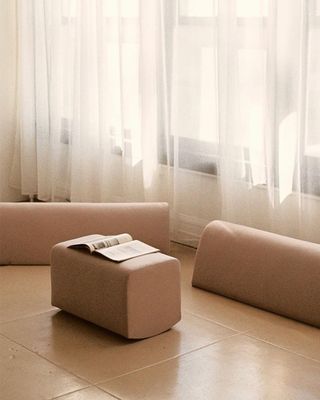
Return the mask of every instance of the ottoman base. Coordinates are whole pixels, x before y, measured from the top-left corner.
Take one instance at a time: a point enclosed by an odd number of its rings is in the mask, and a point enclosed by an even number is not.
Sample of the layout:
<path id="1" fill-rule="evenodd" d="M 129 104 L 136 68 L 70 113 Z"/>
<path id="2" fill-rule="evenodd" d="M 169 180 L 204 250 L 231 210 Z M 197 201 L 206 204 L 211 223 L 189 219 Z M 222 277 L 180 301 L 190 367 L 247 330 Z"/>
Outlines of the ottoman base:
<path id="1" fill-rule="evenodd" d="M 68 248 L 70 241 L 54 245 L 51 254 L 51 273 L 52 305 L 128 338 L 137 339 L 149 337 L 166 331 L 181 319 L 180 288 L 180 264 L 178 260 L 161 253 L 154 253 L 135 258 L 119 263 L 112 262 L 103 257 L 90 255 L 85 251 Z"/>

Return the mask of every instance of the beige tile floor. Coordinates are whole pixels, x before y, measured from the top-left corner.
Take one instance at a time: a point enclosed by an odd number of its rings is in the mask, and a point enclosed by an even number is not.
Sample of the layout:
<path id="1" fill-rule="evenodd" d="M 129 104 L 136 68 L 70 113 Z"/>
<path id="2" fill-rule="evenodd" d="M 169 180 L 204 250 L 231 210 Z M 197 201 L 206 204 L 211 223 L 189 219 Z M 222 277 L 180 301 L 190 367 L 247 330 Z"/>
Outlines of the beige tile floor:
<path id="1" fill-rule="evenodd" d="M 180 259 L 182 264 L 182 301 L 183 319 L 174 328 L 156 337 L 139 341 L 129 341 L 94 325 L 60 311 L 50 305 L 50 286 L 49 267 L 10 266 L 0 268 L 0 400 L 27 400 L 50 399 L 77 400 L 144 399 L 148 400 L 177 399 L 203 399 L 234 400 L 243 399 L 298 400 L 320 399 L 320 330 L 192 287 L 190 283 L 195 251 L 187 247 L 172 244 L 172 254 Z"/>

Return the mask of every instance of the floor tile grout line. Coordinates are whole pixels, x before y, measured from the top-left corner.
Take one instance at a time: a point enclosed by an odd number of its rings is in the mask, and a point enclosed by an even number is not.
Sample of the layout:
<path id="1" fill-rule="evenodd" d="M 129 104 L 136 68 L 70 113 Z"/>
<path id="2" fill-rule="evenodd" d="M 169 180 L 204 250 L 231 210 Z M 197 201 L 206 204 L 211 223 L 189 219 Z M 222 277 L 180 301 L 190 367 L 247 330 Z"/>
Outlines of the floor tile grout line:
<path id="1" fill-rule="evenodd" d="M 0 336 L 1 336 L 15 344 L 21 347 L 31 353 L 48 362 L 58 368 L 79 379 L 85 383 L 89 385 L 80 389 L 85 389 L 89 387 L 94 385 L 93 383 L 82 377 L 70 371 L 66 368 L 57 364 L 44 356 L 30 349 L 24 345 L 11 338 L 0 332 Z"/>
<path id="2" fill-rule="evenodd" d="M 62 311 L 58 308 L 51 308 L 53 309 L 48 310 L 33 314 L 22 316 L 24 317 L 17 318 L 12 320 L 4 321 L 0 321 L 0 326 L 6 324 L 17 322 L 25 319 L 39 316 L 50 312 L 57 311 L 57 312 Z"/>
<path id="3" fill-rule="evenodd" d="M 233 331 L 238 333 L 242 333 L 250 331 L 250 329 L 246 330 L 238 330 L 230 327 L 221 323 L 216 321 L 216 320 L 205 317 L 199 314 L 193 312 L 188 309 L 184 309 L 183 312 L 187 312 L 189 314 L 194 316 L 198 318 L 209 322 L 214 323 L 222 327 Z"/>
<path id="4" fill-rule="evenodd" d="M 238 332 L 224 326 L 220 324 L 216 324 L 233 331 L 235 333 L 209 343 L 186 352 L 178 354 L 172 357 L 167 358 L 156 363 L 150 364 L 144 367 L 136 369 L 120 375 L 111 378 L 106 380 L 95 382 L 88 381 L 87 379 L 80 376 L 71 371 L 66 368 L 62 367 L 44 356 L 40 354 L 35 352 L 24 345 L 11 338 L 0 332 L 0 335 L 16 344 L 22 347 L 26 350 L 36 355 L 55 366 L 86 382 L 89 386 L 77 390 L 74 392 L 85 389 L 92 386 L 96 386 L 97 388 L 101 389 L 98 385 L 130 374 L 164 363 L 169 361 L 192 353 L 202 349 L 216 344 L 222 341 L 242 334 L 249 331 Z M 200 319 L 197 315 L 187 311 L 187 313 L 196 317 Z M 208 319 L 208 322 L 215 323 L 217 322 Z M 67 393 L 60 396 L 61 397 L 69 393 Z M 45 314 L 45 312 L 40 314 Z"/>
<path id="5" fill-rule="evenodd" d="M 85 390 L 89 388 L 94 387 L 94 385 L 92 385 L 81 389 L 73 390 L 60 395 L 52 398 L 49 400 L 57 400 L 63 398 L 65 396 L 71 395 L 71 394 L 79 392 L 83 390 Z"/>
<path id="6" fill-rule="evenodd" d="M 115 395 L 110 392 L 109 392 L 105 389 L 102 388 L 95 385 L 93 386 L 95 387 L 100 390 L 101 390 L 109 395 L 113 397 L 117 400 L 123 400 L 123 399 Z"/>
<path id="7" fill-rule="evenodd" d="M 119 400 L 124 400 L 119 397 L 115 396 L 114 394 L 110 393 L 107 391 L 93 384 L 89 386 L 88 387 L 71 391 L 50 399 L 51 400 L 58 400 L 64 397 L 75 393 L 80 392 L 89 388 L 95 388 L 102 391 L 107 394 L 113 397 L 114 399 Z"/>
<path id="8" fill-rule="evenodd" d="M 176 355 L 172 357 L 167 358 L 157 362 L 125 373 L 108 379 L 106 380 L 95 382 L 94 385 L 100 385 L 120 378 L 152 367 L 157 366 L 190 354 L 199 351 L 203 349 L 214 345 L 228 339 L 238 336 L 243 335 L 243 332 L 238 332 L 236 333 L 214 341 L 207 344 L 188 351 Z"/>
<path id="9" fill-rule="evenodd" d="M 263 342 L 274 346 L 280 349 L 287 351 L 291 353 L 302 357 L 306 359 L 320 363 L 320 360 L 307 356 L 297 352 L 275 344 L 266 340 L 260 338 L 251 334 L 251 335 L 248 333 L 254 330 L 254 328 L 249 329 L 244 331 L 239 331 L 226 325 L 220 323 L 214 320 L 200 315 L 192 312 L 187 309 L 183 310 L 189 314 L 199 318 L 207 321 L 212 322 L 223 327 L 243 334 L 251 338 L 256 339 Z"/>
<path id="10" fill-rule="evenodd" d="M 315 359 L 311 357 L 307 356 L 297 352 L 281 346 L 271 342 L 264 339 L 259 338 L 249 333 L 252 331 L 250 330 L 247 332 L 243 334 L 248 337 L 272 346 L 279 349 L 287 352 L 301 357 L 308 360 L 318 363 L 320 363 L 320 360 Z"/>

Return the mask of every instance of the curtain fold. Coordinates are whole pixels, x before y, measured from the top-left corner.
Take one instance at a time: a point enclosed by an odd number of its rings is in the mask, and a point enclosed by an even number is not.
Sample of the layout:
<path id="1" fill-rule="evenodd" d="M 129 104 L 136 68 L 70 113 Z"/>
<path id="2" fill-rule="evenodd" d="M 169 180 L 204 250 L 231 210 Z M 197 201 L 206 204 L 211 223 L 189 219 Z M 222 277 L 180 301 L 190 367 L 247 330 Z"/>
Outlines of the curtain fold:
<path id="1" fill-rule="evenodd" d="M 320 87 L 320 1 L 299 0 L 36 0 L 18 0 L 18 125 L 14 158 L 12 163 L 11 184 L 26 194 L 47 201 L 169 201 L 172 212 L 172 239 L 195 246 L 203 228 L 210 220 L 219 218 L 306 239 L 320 242 L 320 235 L 315 222 L 320 213 L 320 107 L 318 102 Z"/>

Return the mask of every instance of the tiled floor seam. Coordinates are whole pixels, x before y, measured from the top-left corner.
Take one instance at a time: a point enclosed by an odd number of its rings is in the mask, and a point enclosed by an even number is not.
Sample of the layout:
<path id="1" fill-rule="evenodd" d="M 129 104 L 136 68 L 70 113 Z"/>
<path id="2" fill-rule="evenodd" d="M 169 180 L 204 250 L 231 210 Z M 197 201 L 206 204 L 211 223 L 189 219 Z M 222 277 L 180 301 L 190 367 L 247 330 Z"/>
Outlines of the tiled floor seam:
<path id="1" fill-rule="evenodd" d="M 207 344 L 177 355 L 173 356 L 152 364 L 150 364 L 141 368 L 136 369 L 105 380 L 96 382 L 93 384 L 100 388 L 99 384 L 100 385 L 120 378 L 152 367 L 163 364 L 172 360 L 174 360 L 185 356 L 190 354 L 201 350 L 208 347 L 213 346 L 223 341 L 244 334 L 241 332 L 237 332 L 237 333 L 223 337 L 225 338 L 218 339 L 212 342 Z"/>
<path id="2" fill-rule="evenodd" d="M 67 392 L 63 394 L 58 396 L 58 397 L 51 398 L 50 400 L 58 400 L 64 397 L 65 396 L 80 392 L 86 389 L 95 387 L 96 388 L 100 390 L 117 400 L 123 400 L 123 399 L 107 391 L 106 390 L 95 385 L 91 385 L 87 387 L 82 389 L 78 389 L 73 391 Z"/>
<path id="3" fill-rule="evenodd" d="M 250 330 L 243 334 L 248 337 L 256 340 L 267 344 L 277 348 L 284 351 L 294 354 L 303 358 L 307 360 L 315 362 L 320 364 L 320 360 L 315 359 L 299 353 L 289 349 L 268 341 L 260 338 L 253 335 L 250 335 Z"/>
<path id="4" fill-rule="evenodd" d="M 64 367 L 58 364 L 57 364 L 38 353 L 30 349 L 24 345 L 14 340 L 2 333 L 0 333 L 0 337 L 1 336 L 13 343 L 21 347 L 31 353 L 53 365 L 57 368 L 58 368 L 79 379 L 89 386 L 82 387 L 84 388 L 81 389 L 85 389 L 89 387 L 94 385 L 93 382 L 88 381 L 87 379 L 74 373 L 70 371 Z"/>
<path id="5" fill-rule="evenodd" d="M 57 400 L 63 398 L 65 396 L 70 395 L 75 393 L 80 392 L 86 389 L 91 388 L 96 386 L 93 385 L 91 385 L 85 388 L 73 390 L 60 395 L 49 399 L 52 400 Z"/>
<path id="6" fill-rule="evenodd" d="M 266 340 L 260 339 L 260 338 L 250 334 L 251 329 L 243 331 L 239 331 L 226 325 L 221 324 L 221 323 L 209 318 L 204 317 L 196 313 L 194 313 L 186 309 L 185 312 L 199 318 L 216 324 L 221 326 L 222 327 L 232 330 L 241 334 L 243 334 L 248 337 L 255 339 L 273 346 L 286 351 L 302 357 L 308 360 L 314 361 L 315 362 L 320 363 L 320 360 L 312 358 L 302 354 L 286 348 L 275 344 Z"/>
<path id="7" fill-rule="evenodd" d="M 123 399 L 110 392 L 109 393 L 106 389 L 96 386 L 97 385 L 93 385 L 100 390 L 101 390 L 107 394 L 113 397 L 118 400 L 123 400 Z"/>
<path id="8" fill-rule="evenodd" d="M 216 324 L 222 327 L 233 331 L 239 333 L 245 333 L 250 331 L 248 330 L 239 330 L 232 328 L 229 326 L 223 324 L 213 319 L 208 318 L 201 315 L 193 312 L 187 309 L 184 309 L 183 312 L 185 312 L 193 316 L 206 321 Z"/>
<path id="9" fill-rule="evenodd" d="M 59 311 L 61 310 L 57 308 L 53 308 L 51 309 L 37 313 L 34 313 L 26 315 L 22 317 L 10 320 L 4 321 L 0 321 L 0 325 L 8 323 L 19 322 L 17 321 L 23 320 L 29 318 L 40 316 L 40 315 L 55 311 Z"/>
<path id="10" fill-rule="evenodd" d="M 26 350 L 36 355 L 42 359 L 50 363 L 56 367 L 74 376 L 88 384 L 89 385 L 81 389 L 85 389 L 91 386 L 96 386 L 101 389 L 98 385 L 111 381 L 130 374 L 135 373 L 142 370 L 162 364 L 171 360 L 176 359 L 181 357 L 192 353 L 221 342 L 224 340 L 232 338 L 243 334 L 241 331 L 236 333 L 214 341 L 210 343 L 196 348 L 191 350 L 166 359 L 160 361 L 156 363 L 150 364 L 144 367 L 136 369 L 120 375 L 102 381 L 94 382 L 89 381 L 85 378 L 76 374 L 73 372 L 55 363 L 43 356 L 35 352 L 24 345 L 20 343 L 1 333 L 0 334 L 2 336 L 13 343 L 20 346 Z"/>

